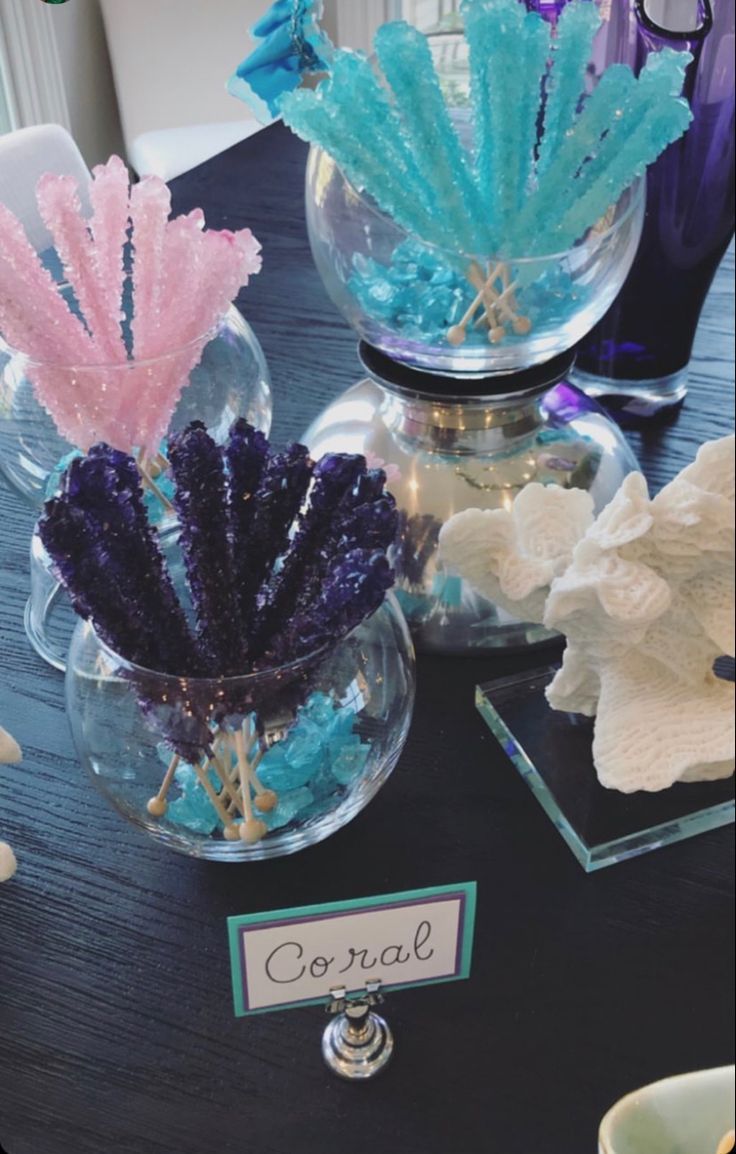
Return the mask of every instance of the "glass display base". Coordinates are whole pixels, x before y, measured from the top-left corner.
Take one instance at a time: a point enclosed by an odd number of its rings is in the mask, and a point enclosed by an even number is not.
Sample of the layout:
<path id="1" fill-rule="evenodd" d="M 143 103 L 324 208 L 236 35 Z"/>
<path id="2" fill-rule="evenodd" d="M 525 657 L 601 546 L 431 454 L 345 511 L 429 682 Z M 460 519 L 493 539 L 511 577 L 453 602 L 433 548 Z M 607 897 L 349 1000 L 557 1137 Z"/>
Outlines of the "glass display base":
<path id="1" fill-rule="evenodd" d="M 610 378 L 586 371 L 576 366 L 570 380 L 589 396 L 593 397 L 611 414 L 618 419 L 647 420 L 675 413 L 687 397 L 689 373 L 688 367 L 665 377 L 642 380 Z"/>
<path id="2" fill-rule="evenodd" d="M 593 721 L 551 710 L 544 693 L 557 670 L 548 668 L 482 685 L 477 688 L 476 704 L 489 727 L 586 872 L 593 872 L 667 845 L 734 822 L 734 777 L 718 782 L 676 785 L 663 793 L 626 795 L 605 789 L 599 784 L 592 759 Z"/>

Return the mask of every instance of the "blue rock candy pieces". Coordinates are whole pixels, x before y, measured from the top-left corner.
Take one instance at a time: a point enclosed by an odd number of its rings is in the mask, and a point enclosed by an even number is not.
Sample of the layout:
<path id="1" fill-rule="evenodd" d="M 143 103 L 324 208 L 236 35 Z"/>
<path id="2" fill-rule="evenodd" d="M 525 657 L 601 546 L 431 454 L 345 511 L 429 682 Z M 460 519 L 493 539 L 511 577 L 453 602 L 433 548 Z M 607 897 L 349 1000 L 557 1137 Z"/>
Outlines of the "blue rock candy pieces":
<path id="1" fill-rule="evenodd" d="M 313 804 L 315 800 L 313 793 L 308 788 L 298 788 L 280 794 L 278 804 L 275 809 L 264 815 L 263 819 L 270 832 L 274 832 L 287 826 L 298 819 L 304 811 L 309 809 Z"/>
<path id="2" fill-rule="evenodd" d="M 199 795 L 183 796 L 170 803 L 166 817 L 173 824 L 182 826 L 193 833 L 205 836 L 211 836 L 220 824 L 216 812 L 203 789 Z"/>
<path id="3" fill-rule="evenodd" d="M 401 331 L 404 338 L 426 343 L 440 343 L 449 327 L 458 323 L 476 296 L 476 289 L 466 278 L 445 265 L 439 252 L 426 248 L 417 240 L 409 239 L 394 250 L 390 265 L 384 266 L 375 261 L 356 258 L 348 286 L 368 315 L 379 318 Z M 574 296 L 569 274 L 565 268 L 557 264 L 550 265 L 541 273 L 535 264 L 516 266 L 510 262 L 510 280 L 520 284 L 516 297 L 519 308 L 533 324 L 542 319 L 562 325 L 579 306 L 582 296 L 590 291 L 583 285 L 579 285 Z M 466 345 L 486 346 L 488 341 L 487 329 L 471 327 L 466 336 Z M 509 333 L 507 344 L 525 342 L 526 336 Z"/>
<path id="4" fill-rule="evenodd" d="M 333 761 L 331 767 L 333 775 L 340 784 L 349 787 L 364 771 L 370 751 L 368 746 L 361 744 L 343 747 Z"/>
<path id="5" fill-rule="evenodd" d="M 175 779 L 181 791 L 181 796 L 169 804 L 166 816 L 169 821 L 185 828 L 194 833 L 206 836 L 212 835 L 221 824 L 219 817 L 206 792 L 200 783 L 196 770 L 192 766 L 184 764 L 176 770 Z M 215 790 L 219 789 L 220 784 L 212 774 L 209 780 Z"/>
<path id="6" fill-rule="evenodd" d="M 259 815 L 272 833 L 297 820 L 327 812 L 365 772 L 371 752 L 371 744 L 363 742 L 355 730 L 355 710 L 353 705 L 341 705 L 326 694 L 313 693 L 299 710 L 296 724 L 285 739 L 271 747 L 260 762 L 257 775 L 262 786 L 278 794 L 278 804 L 272 811 Z M 195 833 L 210 835 L 223 825 L 194 767 L 183 763 L 176 771 L 175 778 L 182 795 L 169 805 L 166 819 Z M 169 765 L 171 754 L 162 743 L 156 751 L 162 764 Z M 214 771 L 209 771 L 209 781 L 218 794 L 222 786 Z"/>
<path id="7" fill-rule="evenodd" d="M 686 106 L 678 96 L 689 55 L 663 52 L 645 68 L 639 82 L 622 66 L 600 84 L 598 98 L 585 94 L 587 65 L 599 18 L 597 6 L 587 0 L 569 0 L 553 36 L 551 26 L 517 0 L 465 0 L 463 7 L 469 48 L 475 147 L 471 155 L 462 145 L 443 97 L 429 47 L 414 29 L 402 23 L 383 26 L 376 37 L 376 51 L 389 91 L 367 80 L 369 64 L 356 55 L 337 52 L 332 75 L 316 92 L 303 91 L 283 97 L 283 118 L 300 136 L 327 149 L 357 187 L 362 188 L 409 233 L 448 252 L 447 264 L 466 254 L 514 258 L 550 254 L 571 246 L 600 218 L 641 171 L 687 128 Z M 400 284 L 382 281 L 373 288 L 375 309 L 399 310 L 405 305 Z M 638 128 L 621 143 L 621 115 Z M 660 71 L 656 84 L 648 73 Z"/>

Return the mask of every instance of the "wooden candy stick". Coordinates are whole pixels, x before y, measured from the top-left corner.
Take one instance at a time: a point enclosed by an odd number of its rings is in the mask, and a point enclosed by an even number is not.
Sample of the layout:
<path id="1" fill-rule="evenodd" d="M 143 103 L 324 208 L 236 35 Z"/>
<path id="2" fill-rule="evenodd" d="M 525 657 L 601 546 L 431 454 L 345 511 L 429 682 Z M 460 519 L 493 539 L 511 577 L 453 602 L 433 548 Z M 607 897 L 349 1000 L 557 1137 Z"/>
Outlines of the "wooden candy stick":
<path id="1" fill-rule="evenodd" d="M 249 783 L 256 794 L 255 807 L 267 813 L 273 806 L 266 804 L 259 804 L 261 798 L 272 796 L 277 799 L 277 795 L 265 788 L 256 775 L 257 768 L 264 756 L 263 752 L 259 752 L 255 759 L 247 761 L 249 779 Z M 230 805 L 231 810 L 236 807 L 242 810 L 242 794 L 239 768 L 237 767 L 229 779 L 230 785 L 233 790 Z"/>
<path id="2" fill-rule="evenodd" d="M 262 813 L 267 813 L 275 809 L 278 803 L 278 795 L 272 790 L 267 789 L 260 780 L 257 773 L 258 768 L 265 755 L 265 751 L 261 748 L 253 756 L 253 750 L 257 747 L 259 739 L 255 729 L 247 718 L 243 723 L 243 734 L 246 744 L 249 781 L 255 795 L 254 800 L 254 808 Z"/>
<path id="3" fill-rule="evenodd" d="M 476 297 L 464 316 L 458 324 L 453 326 L 448 330 L 447 337 L 448 341 L 454 345 L 459 345 L 465 342 L 467 334 L 467 327 L 474 317 L 484 298 L 485 285 L 478 293 Z"/>
<path id="4" fill-rule="evenodd" d="M 506 302 L 514 295 L 515 283 L 495 298 L 495 308 L 505 314 L 517 332 L 519 322 L 525 318 L 520 318 L 510 310 Z M 489 340 L 493 343 L 498 343 L 507 333 L 501 324 L 495 331 L 493 329 L 489 334 Z"/>
<path id="5" fill-rule="evenodd" d="M 264 822 L 257 820 L 254 815 L 250 789 L 251 785 L 251 775 L 245 736 L 242 729 L 236 729 L 233 738 L 240 774 L 241 793 L 245 820 L 240 828 L 241 840 L 248 845 L 253 845 L 263 840 L 268 831 L 267 827 Z"/>
<path id="6" fill-rule="evenodd" d="M 168 806 L 167 800 L 167 795 L 173 781 L 181 760 L 180 755 L 174 755 L 171 760 L 158 794 L 148 802 L 147 807 L 148 812 L 152 817 L 161 818 L 166 814 Z"/>
<path id="7" fill-rule="evenodd" d="M 209 779 L 208 775 L 210 771 L 216 768 L 213 762 L 210 758 L 206 758 L 200 763 L 194 767 L 199 781 L 216 811 L 220 820 L 226 829 L 233 824 L 233 818 L 227 811 L 223 805 L 222 800 L 213 787 Z"/>
<path id="8" fill-rule="evenodd" d="M 489 265 L 489 277 L 485 287 L 489 309 L 495 319 L 497 312 L 501 312 L 505 318 L 512 326 L 517 335 L 526 335 L 531 331 L 532 325 L 529 318 L 521 316 L 515 294 L 519 282 L 510 283 L 510 272 L 507 262 L 501 262 L 494 267 Z M 491 335 L 492 342 L 496 343 L 506 335 L 499 319 L 495 324 L 488 324 L 491 329 L 496 328 L 496 332 Z M 470 280 L 477 284 L 481 271 L 476 265 Z M 500 280 L 502 286 L 500 293 L 493 288 L 495 280 Z M 476 324 L 476 328 L 481 327 L 486 321 L 485 316 Z"/>
<path id="9" fill-rule="evenodd" d="M 488 326 L 492 332 L 499 329 L 499 320 L 496 309 L 496 294 L 493 288 L 494 281 L 500 276 L 503 264 L 499 263 L 484 272 L 477 264 L 472 265 L 469 274 L 469 280 L 481 291 L 485 314 L 482 323 L 487 320 Z"/>
<path id="10" fill-rule="evenodd" d="M 211 763 L 222 785 L 222 793 L 227 797 L 227 807 L 229 812 L 239 807 L 239 785 L 237 774 L 233 775 L 230 769 L 230 751 L 226 736 L 221 733 L 213 744 L 213 755 Z"/>
<path id="11" fill-rule="evenodd" d="M 272 812 L 278 804 L 279 799 L 276 792 L 265 787 L 258 776 L 257 771 L 259 766 L 265 755 L 266 750 L 259 748 L 255 756 L 253 756 L 253 750 L 258 744 L 259 738 L 255 728 L 250 721 L 246 720 L 243 724 L 243 732 L 246 736 L 250 733 L 250 739 L 248 745 L 248 762 L 251 784 L 255 794 L 254 804 L 256 809 L 262 813 Z"/>
<path id="12" fill-rule="evenodd" d="M 14 877 L 17 870 L 17 861 L 11 846 L 0 840 L 0 884 L 9 881 Z"/>
<path id="13" fill-rule="evenodd" d="M 515 294 L 519 281 L 511 283 L 508 264 L 504 263 L 496 267 L 491 275 L 494 281 L 499 278 L 502 286 L 500 294 L 490 285 L 488 292 L 493 301 L 494 310 L 499 310 L 512 325 L 517 335 L 525 335 L 532 329 L 531 321 L 519 314 L 519 307 Z"/>
<path id="14" fill-rule="evenodd" d="M 532 323 L 530 319 L 520 314 L 520 307 L 515 295 L 515 290 L 519 283 L 510 286 L 510 273 L 508 265 L 504 264 L 502 271 L 502 283 L 504 290 L 511 288 L 511 295 L 509 303 L 515 317 L 512 323 L 514 330 L 517 335 L 528 335 L 532 328 Z"/>
<path id="15" fill-rule="evenodd" d="M 138 455 L 136 462 L 144 484 L 160 502 L 166 511 L 173 513 L 174 509 L 173 505 L 163 493 L 151 475 L 150 470 L 150 463 L 145 453 L 142 450 Z"/>

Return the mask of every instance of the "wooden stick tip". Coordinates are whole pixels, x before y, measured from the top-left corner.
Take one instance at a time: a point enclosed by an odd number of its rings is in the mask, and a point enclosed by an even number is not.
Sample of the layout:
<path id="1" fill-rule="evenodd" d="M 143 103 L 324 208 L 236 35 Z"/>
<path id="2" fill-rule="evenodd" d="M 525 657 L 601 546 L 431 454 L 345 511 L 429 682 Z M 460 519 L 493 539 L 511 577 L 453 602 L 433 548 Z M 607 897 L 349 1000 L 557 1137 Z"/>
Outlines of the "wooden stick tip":
<path id="1" fill-rule="evenodd" d="M 147 804 L 147 810 L 150 816 L 159 819 L 164 817 L 168 808 L 167 802 L 163 798 L 157 797 L 153 797 Z"/>
<path id="2" fill-rule="evenodd" d="M 278 804 L 278 795 L 273 791 L 268 790 L 256 796 L 254 800 L 254 806 L 260 812 L 265 813 L 272 812 Z"/>

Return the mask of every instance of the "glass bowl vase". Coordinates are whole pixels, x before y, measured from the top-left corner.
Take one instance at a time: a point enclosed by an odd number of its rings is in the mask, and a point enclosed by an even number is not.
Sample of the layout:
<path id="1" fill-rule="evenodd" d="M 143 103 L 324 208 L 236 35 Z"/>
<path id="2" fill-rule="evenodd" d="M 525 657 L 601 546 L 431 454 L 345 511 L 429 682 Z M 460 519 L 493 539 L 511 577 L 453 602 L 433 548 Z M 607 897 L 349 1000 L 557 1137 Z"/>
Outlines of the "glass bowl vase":
<path id="1" fill-rule="evenodd" d="M 77 752 L 98 789 L 126 819 L 175 851 L 206 859 L 239 862 L 288 855 L 327 838 L 356 816 L 369 802 L 393 771 L 407 737 L 413 708 L 415 681 L 413 648 L 403 616 L 391 594 L 381 608 L 337 645 L 293 664 L 244 677 L 221 680 L 179 679 L 135 667 L 105 647 L 89 623 L 79 623 L 72 640 L 66 674 L 66 702 Z"/>
<path id="2" fill-rule="evenodd" d="M 254 331 L 233 305 L 209 338 L 193 370 L 191 349 L 202 344 L 202 338 L 145 362 L 136 359 L 110 365 L 86 364 L 65 365 L 41 364 L 0 340 L 0 469 L 12 487 L 29 502 L 38 507 L 53 492 L 57 478 L 74 446 L 60 436 L 50 415 L 36 397 L 33 380 L 53 374 L 58 386 L 71 392 L 81 383 L 98 388 L 105 404 L 115 404 L 125 386 L 145 373 L 154 389 L 156 381 L 180 372 L 183 378 L 181 396 L 170 425 L 171 433 L 183 428 L 194 420 L 202 420 L 216 440 L 223 440 L 231 424 L 242 416 L 267 434 L 270 429 L 272 414 L 271 382 L 265 358 Z"/>
<path id="3" fill-rule="evenodd" d="M 645 208 L 644 182 L 639 181 L 626 190 L 614 207 L 576 245 L 564 252 L 529 258 L 522 254 L 501 258 L 494 254 L 468 254 L 435 247 L 406 232 L 367 195 L 356 190 L 330 155 L 314 145 L 309 154 L 306 181 L 306 211 L 310 242 L 316 266 L 334 303 L 363 340 L 404 365 L 457 376 L 484 376 L 527 369 L 568 351 L 590 332 L 616 298 L 632 266 L 641 237 Z M 462 324 L 476 300 L 476 308 L 469 323 Z"/>

